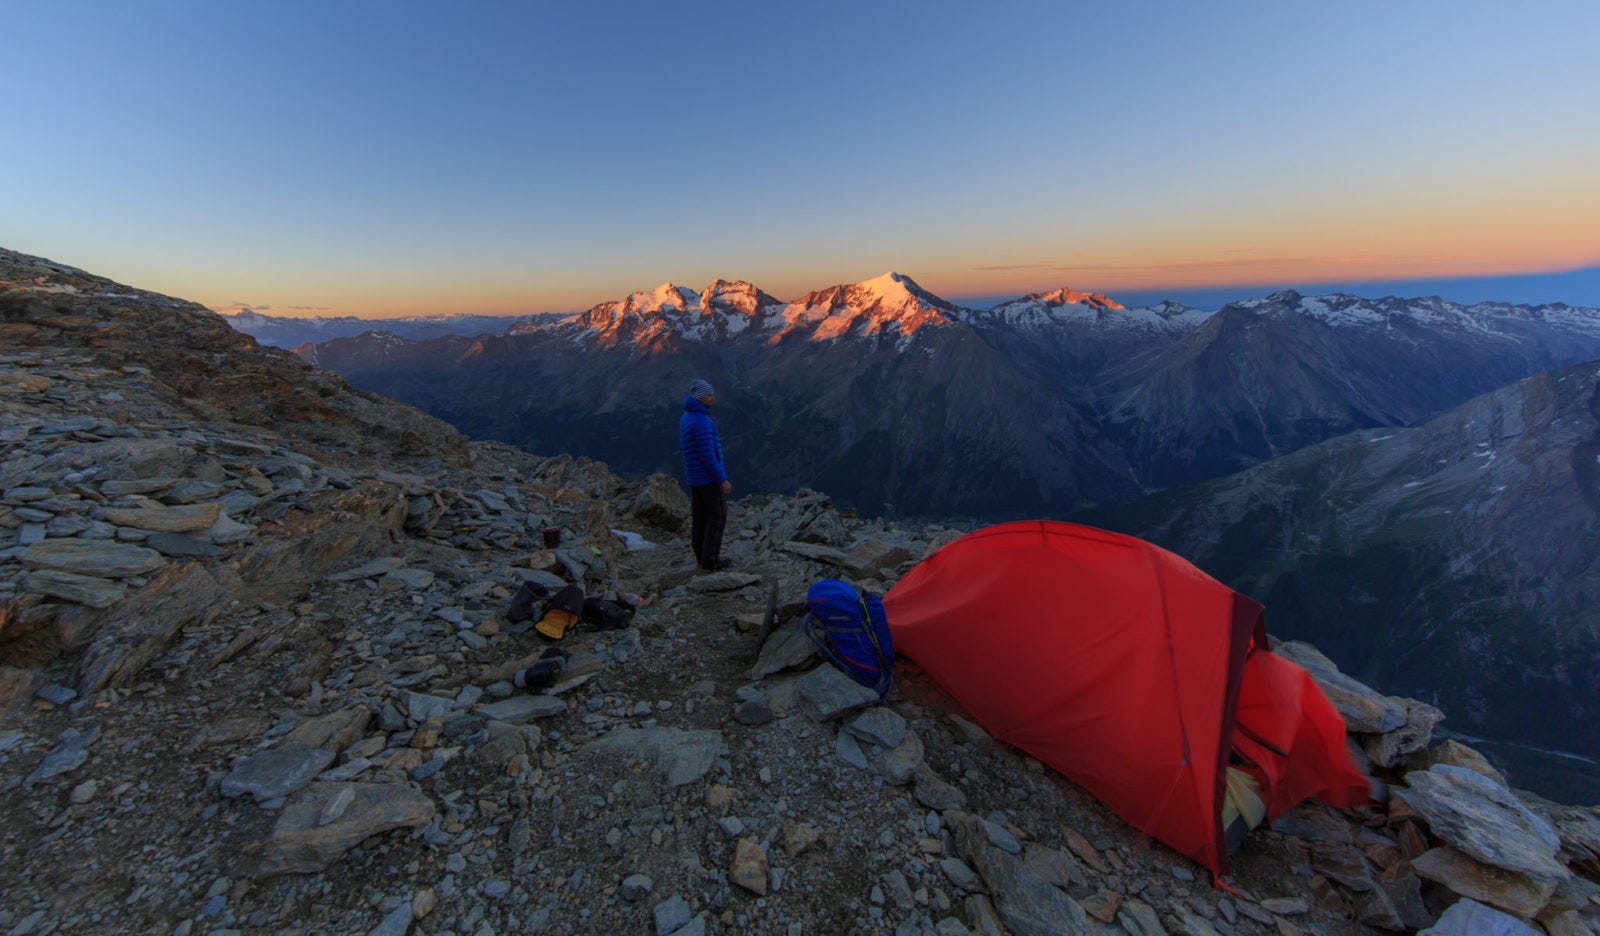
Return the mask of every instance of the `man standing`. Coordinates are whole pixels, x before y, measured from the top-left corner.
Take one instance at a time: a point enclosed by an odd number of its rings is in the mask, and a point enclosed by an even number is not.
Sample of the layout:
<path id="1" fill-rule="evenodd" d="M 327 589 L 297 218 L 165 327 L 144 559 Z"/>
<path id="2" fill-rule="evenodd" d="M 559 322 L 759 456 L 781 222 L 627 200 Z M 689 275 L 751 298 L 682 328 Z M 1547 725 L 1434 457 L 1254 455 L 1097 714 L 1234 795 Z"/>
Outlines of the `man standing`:
<path id="1" fill-rule="evenodd" d="M 716 401 L 715 391 L 705 379 L 695 379 L 684 402 L 684 411 L 679 424 L 680 445 L 692 502 L 692 544 L 699 567 L 703 570 L 713 571 L 729 567 L 730 562 L 720 555 L 726 515 L 726 498 L 733 490 L 725 471 L 719 433 L 707 411 Z"/>

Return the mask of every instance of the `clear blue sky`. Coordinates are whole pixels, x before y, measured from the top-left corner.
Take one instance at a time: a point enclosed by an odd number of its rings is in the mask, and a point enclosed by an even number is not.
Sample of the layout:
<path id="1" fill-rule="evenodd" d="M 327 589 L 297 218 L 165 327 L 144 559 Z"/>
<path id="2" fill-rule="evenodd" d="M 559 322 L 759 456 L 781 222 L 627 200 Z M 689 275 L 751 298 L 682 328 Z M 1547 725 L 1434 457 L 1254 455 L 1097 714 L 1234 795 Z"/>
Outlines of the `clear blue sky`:
<path id="1" fill-rule="evenodd" d="M 582 307 L 669 279 L 698 289 L 714 276 L 749 279 L 781 297 L 898 269 L 945 296 L 1007 295 L 1067 285 L 1116 295 L 1256 284 L 1363 282 L 1548 272 L 1600 265 L 1600 3 L 771 3 L 45 2 L 10 2 L 0 79 L 8 91 L 0 168 L 0 244 L 206 303 L 370 315 L 440 311 L 525 312 Z"/>

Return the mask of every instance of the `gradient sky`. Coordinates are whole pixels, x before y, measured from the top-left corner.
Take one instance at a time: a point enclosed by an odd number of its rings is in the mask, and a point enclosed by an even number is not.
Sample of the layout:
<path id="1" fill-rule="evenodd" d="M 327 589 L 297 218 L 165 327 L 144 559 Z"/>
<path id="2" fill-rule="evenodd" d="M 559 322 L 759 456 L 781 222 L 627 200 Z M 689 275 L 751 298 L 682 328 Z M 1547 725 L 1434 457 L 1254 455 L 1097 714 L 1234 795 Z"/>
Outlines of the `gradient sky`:
<path id="1" fill-rule="evenodd" d="M 1011 295 L 1058 287 L 1145 294 L 1215 287 L 1413 280 L 1561 271 L 1600 265 L 1600 3 L 1562 2 L 781 3 L 103 2 L 8 2 L 0 83 L 7 91 L 0 141 L 0 244 L 220 308 L 246 304 L 278 314 L 520 313 L 581 308 L 668 280 L 698 289 L 715 276 L 747 279 L 781 297 L 899 269 L 946 297 Z"/>

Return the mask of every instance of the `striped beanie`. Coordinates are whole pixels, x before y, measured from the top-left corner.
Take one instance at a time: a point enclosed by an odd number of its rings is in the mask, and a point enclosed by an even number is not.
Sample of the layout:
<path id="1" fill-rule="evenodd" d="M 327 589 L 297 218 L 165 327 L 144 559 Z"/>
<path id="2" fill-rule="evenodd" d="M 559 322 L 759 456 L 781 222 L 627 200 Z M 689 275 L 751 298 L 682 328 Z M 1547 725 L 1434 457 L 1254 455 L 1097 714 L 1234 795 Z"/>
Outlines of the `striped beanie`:
<path id="1" fill-rule="evenodd" d="M 689 391 L 689 395 L 696 399 L 702 400 L 715 395 L 715 391 L 711 384 L 705 380 L 696 378 L 692 383 Z"/>

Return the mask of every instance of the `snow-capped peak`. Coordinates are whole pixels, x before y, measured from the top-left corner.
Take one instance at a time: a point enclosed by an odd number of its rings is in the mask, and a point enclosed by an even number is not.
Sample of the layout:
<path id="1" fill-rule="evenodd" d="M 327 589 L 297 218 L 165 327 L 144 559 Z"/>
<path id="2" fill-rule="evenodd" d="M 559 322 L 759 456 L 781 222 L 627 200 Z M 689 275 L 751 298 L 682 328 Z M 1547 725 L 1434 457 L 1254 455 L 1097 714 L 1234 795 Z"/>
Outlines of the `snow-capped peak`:
<path id="1" fill-rule="evenodd" d="M 928 292 L 903 273 L 889 272 L 878 277 L 854 284 L 837 286 L 809 293 L 784 308 L 779 338 L 802 329 L 808 329 L 811 340 L 829 340 L 852 334 L 864 337 L 879 335 L 887 330 L 897 331 L 903 341 L 925 326 L 946 324 L 963 318 L 965 310 Z"/>
<path id="2" fill-rule="evenodd" d="M 1069 304 L 1079 304 L 1101 309 L 1123 309 L 1125 306 L 1101 294 L 1079 292 L 1067 287 L 1041 293 L 1029 294 L 1024 300 L 1035 300 L 1048 305 L 1058 306 Z"/>
<path id="3" fill-rule="evenodd" d="M 699 295 L 692 290 L 666 282 L 652 290 L 635 292 L 623 300 L 618 310 L 618 314 L 658 312 L 673 310 L 689 311 L 699 308 Z"/>
<path id="4" fill-rule="evenodd" d="M 1071 325 L 1113 329 L 1134 329 L 1159 332 L 1183 332 L 1199 324 L 1206 316 L 1204 312 L 1169 301 L 1155 307 L 1130 309 L 1101 294 L 1079 292 L 1066 287 L 1042 293 L 1035 293 L 997 305 L 988 312 L 973 317 L 975 324 L 1001 322 L 1011 326 L 1038 328 Z"/>

